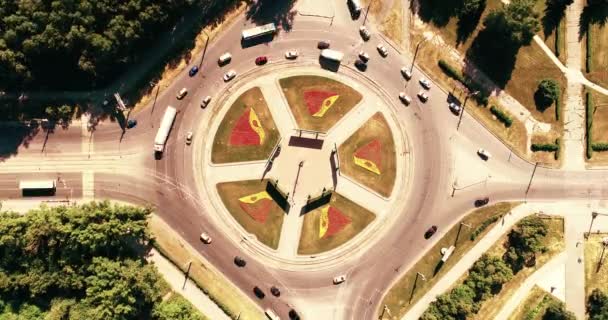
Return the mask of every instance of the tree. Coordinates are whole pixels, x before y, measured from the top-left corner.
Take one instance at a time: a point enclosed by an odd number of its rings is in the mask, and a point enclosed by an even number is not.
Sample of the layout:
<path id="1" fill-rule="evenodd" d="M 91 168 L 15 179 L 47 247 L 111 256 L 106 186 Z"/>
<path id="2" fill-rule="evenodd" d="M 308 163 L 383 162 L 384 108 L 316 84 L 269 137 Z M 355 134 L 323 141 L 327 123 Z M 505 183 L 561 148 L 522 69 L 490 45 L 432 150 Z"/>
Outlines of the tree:
<path id="1" fill-rule="evenodd" d="M 534 263 L 533 259 L 537 253 L 545 249 L 543 242 L 544 238 L 548 232 L 548 229 L 546 224 L 542 218 L 536 216 L 532 216 L 524 219 L 520 222 L 509 232 L 508 239 L 508 250 L 504 257 L 506 263 L 510 265 L 514 273 L 516 273 L 523 268 L 524 265 Z"/>
<path id="2" fill-rule="evenodd" d="M 571 312 L 566 310 L 563 303 L 554 303 L 550 304 L 543 315 L 542 320 L 576 320 L 575 315 Z"/>
<path id="3" fill-rule="evenodd" d="M 482 301 L 487 299 L 501 290 L 503 284 L 509 281 L 513 276 L 513 272 L 505 262 L 498 257 L 485 254 L 471 267 L 465 284 L 470 287 L 476 292 L 476 301 Z"/>
<path id="4" fill-rule="evenodd" d="M 535 0 L 513 0 L 507 5 L 505 5 L 500 9 L 492 11 L 484 20 L 484 26 L 496 37 L 495 41 L 498 43 L 502 42 L 509 47 L 517 47 L 529 44 L 534 36 L 540 29 L 539 15 L 534 9 Z"/>
<path id="5" fill-rule="evenodd" d="M 574 2 L 574 0 L 546 0 L 547 6 L 560 8 L 564 8 Z M 594 1 L 592 0 L 587 0 L 590 1 Z"/>
<path id="6" fill-rule="evenodd" d="M 459 10 L 459 15 L 462 17 L 468 17 L 479 13 L 481 9 L 485 6 L 485 0 L 464 0 Z"/>
<path id="7" fill-rule="evenodd" d="M 438 296 L 436 301 L 433 301 L 429 307 L 424 313 L 421 318 L 423 320 L 465 319 L 478 310 L 478 306 L 475 302 L 475 293 L 473 289 L 466 285 L 459 285 L 450 292 Z"/>
<path id="8" fill-rule="evenodd" d="M 537 104 L 541 107 L 545 108 L 549 106 L 559 98 L 560 90 L 559 86 L 555 80 L 551 79 L 543 79 L 539 84 L 537 90 L 535 94 L 535 100 Z"/>
<path id="9" fill-rule="evenodd" d="M 591 320 L 604 320 L 608 319 L 608 296 L 601 290 L 596 288 L 592 292 L 588 299 L 587 304 L 587 311 Z"/>
<path id="10" fill-rule="evenodd" d="M 153 318 L 156 320 L 203 320 L 203 319 L 182 296 L 174 296 L 168 300 L 156 305 L 153 314 Z"/>

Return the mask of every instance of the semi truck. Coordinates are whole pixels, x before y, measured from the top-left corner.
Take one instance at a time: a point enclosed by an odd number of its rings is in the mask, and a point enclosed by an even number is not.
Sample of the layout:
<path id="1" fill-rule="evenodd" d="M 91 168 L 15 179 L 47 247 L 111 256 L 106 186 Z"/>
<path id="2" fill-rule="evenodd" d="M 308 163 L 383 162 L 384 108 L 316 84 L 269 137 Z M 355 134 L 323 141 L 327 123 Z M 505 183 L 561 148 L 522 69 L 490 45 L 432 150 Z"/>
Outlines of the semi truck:
<path id="1" fill-rule="evenodd" d="M 321 51 L 321 57 L 322 57 L 329 60 L 334 61 L 339 63 L 343 59 L 344 55 L 342 52 L 330 49 L 324 49 L 322 50 Z"/>
<path id="2" fill-rule="evenodd" d="M 175 108 L 171 106 L 168 106 L 163 117 L 159 128 L 154 141 L 154 151 L 158 153 L 162 153 L 170 131 L 174 121 L 177 112 Z"/>

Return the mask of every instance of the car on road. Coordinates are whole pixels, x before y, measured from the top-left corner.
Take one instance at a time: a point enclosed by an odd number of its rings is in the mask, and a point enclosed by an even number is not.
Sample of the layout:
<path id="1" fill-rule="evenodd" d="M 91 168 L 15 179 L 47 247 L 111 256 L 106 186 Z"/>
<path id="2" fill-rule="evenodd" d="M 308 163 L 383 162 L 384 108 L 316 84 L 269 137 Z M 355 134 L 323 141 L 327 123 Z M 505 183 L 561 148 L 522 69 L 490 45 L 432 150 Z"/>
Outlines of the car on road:
<path id="1" fill-rule="evenodd" d="M 203 232 L 202 234 L 201 232 L 200 239 L 201 241 L 206 244 L 210 244 L 212 241 L 212 239 L 207 233 Z"/>
<path id="2" fill-rule="evenodd" d="M 489 197 L 485 197 L 485 198 L 475 200 L 474 204 L 476 208 L 477 207 L 481 207 L 487 205 L 489 202 Z"/>
<path id="3" fill-rule="evenodd" d="M 486 161 L 489 160 L 492 156 L 488 151 L 482 148 L 479 148 L 477 151 L 477 153 L 482 159 Z"/>
<path id="4" fill-rule="evenodd" d="M 256 297 L 260 298 L 258 299 L 263 299 L 265 296 L 264 292 L 258 287 L 256 285 L 253 289 L 253 291 Z"/>
<path id="5" fill-rule="evenodd" d="M 290 50 L 285 53 L 285 58 L 288 59 L 295 59 L 297 58 L 299 54 L 297 50 Z"/>
<path id="6" fill-rule="evenodd" d="M 131 119 L 127 121 L 127 129 L 130 129 L 136 127 L 138 122 L 136 121 L 138 120 Z"/>
<path id="7" fill-rule="evenodd" d="M 179 100 L 183 99 L 186 95 L 187 95 L 188 91 L 186 88 L 183 88 L 177 93 L 176 98 Z"/>
<path id="8" fill-rule="evenodd" d="M 193 66 L 189 71 L 189 76 L 192 77 L 197 74 L 197 73 L 199 70 L 200 69 L 196 66 Z"/>
<path id="9" fill-rule="evenodd" d="M 338 284 L 339 284 L 345 281 L 346 279 L 346 275 L 340 275 L 333 278 L 333 284 L 337 285 Z"/>
<path id="10" fill-rule="evenodd" d="M 428 229 L 427 230 L 424 235 L 424 238 L 427 239 L 431 238 L 436 232 L 437 230 L 437 226 L 433 225 Z"/>
<path id="11" fill-rule="evenodd" d="M 300 316 L 299 315 L 294 309 L 290 309 L 290 311 L 288 313 L 289 319 L 292 320 L 300 320 Z"/>
<path id="12" fill-rule="evenodd" d="M 233 79 L 237 74 L 235 70 L 231 70 L 224 74 L 223 78 L 225 82 L 227 82 Z"/>
<path id="13" fill-rule="evenodd" d="M 367 62 L 368 62 L 370 58 L 369 54 L 363 51 L 360 51 L 358 55 L 358 56 L 362 61 Z"/>
<path id="14" fill-rule="evenodd" d="M 371 37 L 371 34 L 369 30 L 365 26 L 361 26 L 359 29 L 359 32 L 361 36 L 364 41 L 368 41 Z"/>
<path id="15" fill-rule="evenodd" d="M 234 261 L 235 265 L 239 266 L 240 267 L 244 267 L 246 266 L 246 262 L 243 258 L 239 256 L 235 256 Z"/>
<path id="16" fill-rule="evenodd" d="M 461 106 L 455 103 L 451 102 L 448 105 L 449 108 L 451 112 L 457 115 L 459 115 L 461 111 Z"/>
<path id="17" fill-rule="evenodd" d="M 406 96 L 405 92 L 400 92 L 399 94 L 399 98 L 403 104 L 408 105 L 411 103 L 411 99 L 407 94 Z"/>
<path id="18" fill-rule="evenodd" d="M 208 104 L 209 104 L 211 100 L 211 96 L 206 96 L 201 102 L 201 108 L 206 108 Z"/>
<path id="19" fill-rule="evenodd" d="M 423 88 L 429 90 L 431 88 L 431 84 L 429 80 L 425 78 L 421 78 L 419 81 L 419 82 Z"/>
<path id="20" fill-rule="evenodd" d="M 405 79 L 409 81 L 410 80 L 412 76 L 412 72 L 406 67 L 402 67 L 401 70 L 400 69 L 402 75 Z"/>
<path id="21" fill-rule="evenodd" d="M 330 46 L 330 42 L 326 40 L 323 40 L 318 42 L 317 47 L 319 49 L 328 49 Z"/>
<path id="22" fill-rule="evenodd" d="M 367 64 L 363 61 L 359 59 L 358 58 L 355 62 L 355 66 L 361 71 L 366 71 L 367 67 Z"/>
<path id="23" fill-rule="evenodd" d="M 219 65 L 222 66 L 227 64 L 230 63 L 230 62 L 232 58 L 231 54 L 228 52 L 226 52 L 219 57 L 218 62 Z"/>
<path id="24" fill-rule="evenodd" d="M 267 63 L 268 62 L 268 58 L 265 56 L 260 56 L 255 59 L 256 66 L 257 65 L 263 65 Z"/>
<path id="25" fill-rule="evenodd" d="M 428 95 L 424 90 L 420 90 L 417 95 L 422 102 L 424 102 L 428 101 L 429 96 Z"/>
<path id="26" fill-rule="evenodd" d="M 382 44 L 378 44 L 377 49 L 381 56 L 383 57 L 387 57 L 388 55 L 388 49 Z"/>
<path id="27" fill-rule="evenodd" d="M 270 291 L 274 296 L 279 297 L 280 295 L 280 291 L 276 286 L 272 286 L 270 289 Z"/>
<path id="28" fill-rule="evenodd" d="M 185 142 L 186 140 L 186 144 L 189 145 L 191 144 L 193 136 L 193 132 L 192 131 L 188 131 L 190 132 L 187 132 Z"/>

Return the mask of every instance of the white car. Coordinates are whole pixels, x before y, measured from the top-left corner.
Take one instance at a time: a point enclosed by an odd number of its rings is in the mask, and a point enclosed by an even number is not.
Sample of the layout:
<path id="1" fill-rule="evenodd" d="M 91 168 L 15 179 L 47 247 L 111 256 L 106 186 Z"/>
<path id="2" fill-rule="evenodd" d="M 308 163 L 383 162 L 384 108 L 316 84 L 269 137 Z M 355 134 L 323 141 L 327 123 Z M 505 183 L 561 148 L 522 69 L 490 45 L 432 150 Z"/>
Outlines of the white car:
<path id="1" fill-rule="evenodd" d="M 429 80 L 425 78 L 421 78 L 419 81 L 422 87 L 428 90 L 431 88 L 431 84 Z"/>
<path id="2" fill-rule="evenodd" d="M 364 62 L 368 62 L 370 58 L 369 54 L 363 51 L 360 51 L 358 55 L 360 59 Z"/>
<path id="3" fill-rule="evenodd" d="M 202 234 L 201 232 L 200 239 L 201 241 L 206 244 L 210 244 L 212 241 L 212 239 L 207 233 L 203 232 Z"/>
<path id="4" fill-rule="evenodd" d="M 461 106 L 455 103 L 451 102 L 448 106 L 451 112 L 455 113 L 453 114 L 459 115 L 461 111 Z"/>
<path id="5" fill-rule="evenodd" d="M 425 91 L 421 90 L 420 90 L 417 95 L 422 102 L 426 102 L 427 101 L 429 97 L 427 93 Z"/>
<path id="6" fill-rule="evenodd" d="M 364 40 L 366 41 L 370 39 L 371 35 L 369 31 L 365 26 L 361 26 L 359 29 L 360 34 L 363 39 Z"/>
<path id="7" fill-rule="evenodd" d="M 193 136 L 193 131 L 192 133 L 191 131 L 187 133 L 186 138 L 186 144 L 189 145 L 191 144 Z"/>
<path id="8" fill-rule="evenodd" d="M 223 78 L 225 82 L 232 80 L 237 74 L 236 71 L 232 70 L 231 70 L 224 74 Z"/>
<path id="9" fill-rule="evenodd" d="M 211 99 L 211 96 L 206 96 L 201 102 L 201 108 L 206 108 L 206 106 L 210 103 Z"/>
<path id="10" fill-rule="evenodd" d="M 298 56 L 298 51 L 294 50 L 290 50 L 285 53 L 285 58 L 288 59 L 296 59 Z"/>
<path id="11" fill-rule="evenodd" d="M 489 152 L 482 148 L 479 148 L 477 151 L 478 155 L 484 160 L 489 160 L 492 156 Z"/>
<path id="12" fill-rule="evenodd" d="M 336 285 L 341 283 L 345 281 L 346 279 L 346 275 L 338 275 L 340 276 L 336 276 L 333 280 L 333 283 Z"/>
<path id="13" fill-rule="evenodd" d="M 412 72 L 406 67 L 402 67 L 400 71 L 401 71 L 402 76 L 407 80 L 410 80 L 412 76 Z"/>
<path id="14" fill-rule="evenodd" d="M 187 95 L 188 91 L 186 88 L 183 88 L 177 93 L 176 98 L 179 100 L 183 99 L 186 95 Z"/>
<path id="15" fill-rule="evenodd" d="M 388 51 L 386 47 L 382 44 L 378 44 L 377 49 L 381 56 L 385 57 L 388 56 Z"/>
<path id="16" fill-rule="evenodd" d="M 411 103 L 411 99 L 407 94 L 406 96 L 405 92 L 400 92 L 399 94 L 399 98 L 405 105 L 409 105 Z"/>

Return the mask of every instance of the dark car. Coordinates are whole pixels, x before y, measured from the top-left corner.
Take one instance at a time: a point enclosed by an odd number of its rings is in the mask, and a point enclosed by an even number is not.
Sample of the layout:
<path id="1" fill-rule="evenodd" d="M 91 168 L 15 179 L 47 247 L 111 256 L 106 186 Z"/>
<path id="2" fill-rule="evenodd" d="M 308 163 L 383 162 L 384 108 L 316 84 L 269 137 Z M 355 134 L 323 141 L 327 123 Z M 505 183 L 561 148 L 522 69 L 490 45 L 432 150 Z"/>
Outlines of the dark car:
<path id="1" fill-rule="evenodd" d="M 260 298 L 258 299 L 263 299 L 265 296 L 264 292 L 258 287 L 256 285 L 253 289 L 253 291 L 256 297 Z"/>
<path id="2" fill-rule="evenodd" d="M 429 239 L 431 237 L 435 234 L 437 230 L 437 226 L 433 225 L 425 232 L 424 237 L 425 239 Z"/>
<path id="3" fill-rule="evenodd" d="M 136 121 L 138 120 L 128 120 L 127 123 L 127 128 L 130 129 L 136 127 L 138 122 Z"/>
<path id="4" fill-rule="evenodd" d="M 367 67 L 367 64 L 363 61 L 358 59 L 358 60 L 355 61 L 355 66 L 361 71 L 366 71 Z"/>
<path id="5" fill-rule="evenodd" d="M 245 267 L 246 265 L 246 261 L 242 258 L 238 256 L 237 255 L 234 259 L 235 266 L 236 265 L 240 267 Z"/>
<path id="6" fill-rule="evenodd" d="M 192 77 L 197 74 L 197 73 L 199 70 L 200 69 L 196 66 L 193 66 L 189 71 L 189 76 Z"/>
<path id="7" fill-rule="evenodd" d="M 266 64 L 268 60 L 266 56 L 259 56 L 261 57 L 257 57 L 255 60 L 256 65 L 262 65 Z"/>
<path id="8" fill-rule="evenodd" d="M 475 203 L 475 207 L 480 207 L 488 204 L 489 202 L 489 198 L 487 197 L 484 198 L 475 200 L 474 205 Z"/>
<path id="9" fill-rule="evenodd" d="M 300 320 L 300 316 L 298 314 L 294 309 L 290 309 L 289 313 L 288 314 L 290 319 L 293 320 Z"/>
<path id="10" fill-rule="evenodd" d="M 329 41 L 319 41 L 317 46 L 319 50 L 320 49 L 327 49 L 331 46 L 330 45 Z"/>
<path id="11" fill-rule="evenodd" d="M 280 291 L 277 287 L 273 286 L 270 289 L 270 291 L 274 296 L 279 297 L 280 295 Z"/>

